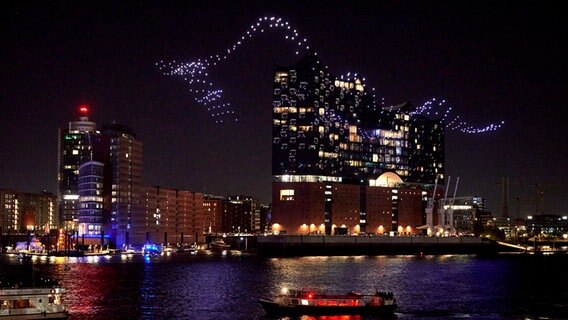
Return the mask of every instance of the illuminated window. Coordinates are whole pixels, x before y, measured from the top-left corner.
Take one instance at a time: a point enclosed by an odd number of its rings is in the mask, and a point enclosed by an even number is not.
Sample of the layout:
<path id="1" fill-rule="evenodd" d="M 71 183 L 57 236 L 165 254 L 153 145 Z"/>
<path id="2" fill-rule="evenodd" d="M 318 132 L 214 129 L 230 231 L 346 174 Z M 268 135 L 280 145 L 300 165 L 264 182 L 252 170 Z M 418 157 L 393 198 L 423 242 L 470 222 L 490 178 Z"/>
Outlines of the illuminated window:
<path id="1" fill-rule="evenodd" d="M 283 201 L 294 201 L 294 190 L 292 189 L 283 189 L 281 190 L 280 191 L 280 200 Z"/>
<path id="2" fill-rule="evenodd" d="M 275 75 L 275 82 L 283 82 L 287 81 L 288 74 L 285 72 L 277 72 Z"/>

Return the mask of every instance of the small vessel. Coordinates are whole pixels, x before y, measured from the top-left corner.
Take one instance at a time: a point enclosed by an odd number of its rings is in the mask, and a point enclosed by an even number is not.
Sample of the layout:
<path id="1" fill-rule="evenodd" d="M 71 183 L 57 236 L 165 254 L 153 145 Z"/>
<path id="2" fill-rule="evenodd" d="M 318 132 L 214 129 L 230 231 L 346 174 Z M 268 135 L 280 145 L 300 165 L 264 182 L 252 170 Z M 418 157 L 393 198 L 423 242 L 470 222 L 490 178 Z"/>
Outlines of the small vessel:
<path id="1" fill-rule="evenodd" d="M 209 245 L 210 249 L 214 251 L 219 252 L 230 249 L 230 245 L 225 243 L 223 239 L 214 239 Z"/>
<path id="2" fill-rule="evenodd" d="M 162 246 L 156 244 L 148 243 L 144 245 L 142 249 L 142 253 L 145 255 L 161 255 L 162 253 Z"/>
<path id="3" fill-rule="evenodd" d="M 397 307 L 396 301 L 392 292 L 381 292 L 377 291 L 372 294 L 363 294 L 352 291 L 345 293 L 337 293 L 329 291 L 307 290 L 303 289 L 299 290 L 295 290 L 283 289 L 282 293 L 272 299 L 260 298 L 259 301 L 267 314 L 274 315 L 392 315 Z"/>
<path id="4" fill-rule="evenodd" d="M 189 250 L 188 250 L 190 254 L 195 255 L 198 253 L 199 248 L 197 244 L 197 243 L 194 242 L 189 248 Z"/>
<path id="5" fill-rule="evenodd" d="M 179 247 L 177 251 L 179 253 L 185 253 L 185 252 L 189 253 L 193 255 L 197 254 L 198 248 L 198 247 L 197 243 L 194 242 L 193 244 L 189 245 L 185 244 Z"/>
<path id="6" fill-rule="evenodd" d="M 0 319 L 21 320 L 46 319 L 67 319 L 68 314 L 63 303 L 63 296 L 65 289 L 58 287 L 52 288 L 0 288 Z"/>

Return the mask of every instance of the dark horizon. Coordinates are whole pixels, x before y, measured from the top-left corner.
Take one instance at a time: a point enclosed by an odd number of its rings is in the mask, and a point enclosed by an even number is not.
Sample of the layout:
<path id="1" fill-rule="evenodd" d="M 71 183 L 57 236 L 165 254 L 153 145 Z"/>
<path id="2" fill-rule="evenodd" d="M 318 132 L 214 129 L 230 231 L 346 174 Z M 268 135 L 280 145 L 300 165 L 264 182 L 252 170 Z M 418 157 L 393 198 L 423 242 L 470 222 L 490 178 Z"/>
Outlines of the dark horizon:
<path id="1" fill-rule="evenodd" d="M 76 108 L 84 102 L 91 106 L 90 119 L 100 126 L 116 121 L 132 128 L 144 145 L 144 184 L 222 195 L 244 194 L 270 203 L 271 191 L 271 89 L 273 64 L 286 65 L 297 62 L 296 47 L 283 40 L 281 32 L 269 31 L 248 40 L 225 62 L 210 69 L 210 80 L 223 91 L 223 100 L 229 102 L 239 118 L 239 122 L 216 124 L 207 110 L 196 102 L 187 84 L 180 77 L 164 75 L 155 64 L 161 60 L 187 62 L 225 52 L 259 17 L 276 16 L 285 19 L 311 44 L 331 73 L 336 75 L 357 72 L 366 77 L 368 87 L 376 89 L 377 99 L 383 98 L 388 106 L 408 101 L 417 106 L 434 97 L 445 99 L 456 115 L 474 126 L 505 122 L 500 130 L 479 134 L 466 134 L 448 130 L 446 136 L 446 176 L 460 177 L 458 196 L 478 195 L 486 198 L 494 216 L 501 216 L 501 177 L 510 178 L 509 207 L 510 216 L 534 214 L 537 204 L 536 184 L 545 193 L 540 204 L 543 213 L 566 215 L 568 171 L 563 109 L 566 65 L 565 25 L 558 5 L 529 1 L 521 4 L 510 1 L 496 3 L 487 1 L 461 2 L 364 1 L 352 4 L 330 4 L 321 1 L 301 2 L 226 1 L 150 3 L 129 2 L 92 4 L 69 2 L 44 3 L 11 1 L 1 4 L 7 18 L 2 23 L 2 116 L 0 126 L 0 187 L 26 192 L 57 191 L 57 131 L 76 117 Z"/>

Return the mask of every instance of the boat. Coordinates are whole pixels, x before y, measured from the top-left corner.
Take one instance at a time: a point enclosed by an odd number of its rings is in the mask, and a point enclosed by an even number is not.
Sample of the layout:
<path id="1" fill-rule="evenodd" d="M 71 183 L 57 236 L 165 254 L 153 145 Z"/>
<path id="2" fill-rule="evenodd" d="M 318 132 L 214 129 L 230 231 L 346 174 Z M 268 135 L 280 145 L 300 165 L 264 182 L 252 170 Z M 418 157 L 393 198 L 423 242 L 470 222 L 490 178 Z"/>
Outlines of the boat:
<path id="1" fill-rule="evenodd" d="M 185 252 L 189 253 L 193 255 L 197 254 L 198 250 L 198 246 L 197 243 L 194 242 L 193 244 L 189 245 L 185 244 L 179 247 L 177 251 L 179 253 L 185 253 Z"/>
<path id="2" fill-rule="evenodd" d="M 188 250 L 191 255 L 197 255 L 197 254 L 199 250 L 199 246 L 194 242 L 189 248 L 189 250 Z"/>
<path id="3" fill-rule="evenodd" d="M 153 255 L 161 255 L 162 253 L 162 246 L 156 244 L 150 243 L 148 243 L 144 245 L 142 249 L 142 253 L 146 256 Z"/>
<path id="4" fill-rule="evenodd" d="M 283 289 L 283 291 L 274 298 L 260 298 L 259 301 L 267 314 L 289 316 L 308 315 L 392 315 L 397 307 L 396 301 L 392 292 L 381 292 L 377 291 L 372 294 L 363 294 L 353 291 L 342 293 L 327 291 L 309 290 L 305 289 L 297 290 Z"/>
<path id="5" fill-rule="evenodd" d="M 59 287 L 51 288 L 0 288 L 0 320 L 23 320 L 46 319 L 67 319 L 68 315 L 63 300 L 64 289 Z"/>
<path id="6" fill-rule="evenodd" d="M 209 245 L 210 249 L 213 251 L 219 252 L 223 251 L 228 250 L 230 249 L 230 245 L 225 243 L 223 239 L 214 239 Z"/>

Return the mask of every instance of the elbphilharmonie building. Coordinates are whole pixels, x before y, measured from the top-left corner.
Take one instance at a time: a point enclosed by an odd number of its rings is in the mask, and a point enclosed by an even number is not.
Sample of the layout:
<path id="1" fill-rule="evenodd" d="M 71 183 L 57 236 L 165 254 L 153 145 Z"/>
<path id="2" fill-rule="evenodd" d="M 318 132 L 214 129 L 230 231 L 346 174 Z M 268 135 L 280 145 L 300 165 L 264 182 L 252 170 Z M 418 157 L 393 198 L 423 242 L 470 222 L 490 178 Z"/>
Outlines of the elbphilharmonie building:
<path id="1" fill-rule="evenodd" d="M 440 185 L 444 178 L 444 122 L 440 119 L 430 119 L 416 112 L 415 108 L 408 102 L 393 106 L 385 106 L 378 104 L 362 78 L 356 75 L 349 78 L 336 77 L 328 72 L 315 53 L 309 52 L 300 61 L 291 66 L 275 66 L 273 84 L 273 132 L 272 151 L 273 199 L 272 227 L 274 232 L 338 234 L 349 233 L 382 233 L 386 232 L 413 233 L 420 232 L 416 228 L 424 223 L 424 208 L 427 196 L 437 178 Z"/>

